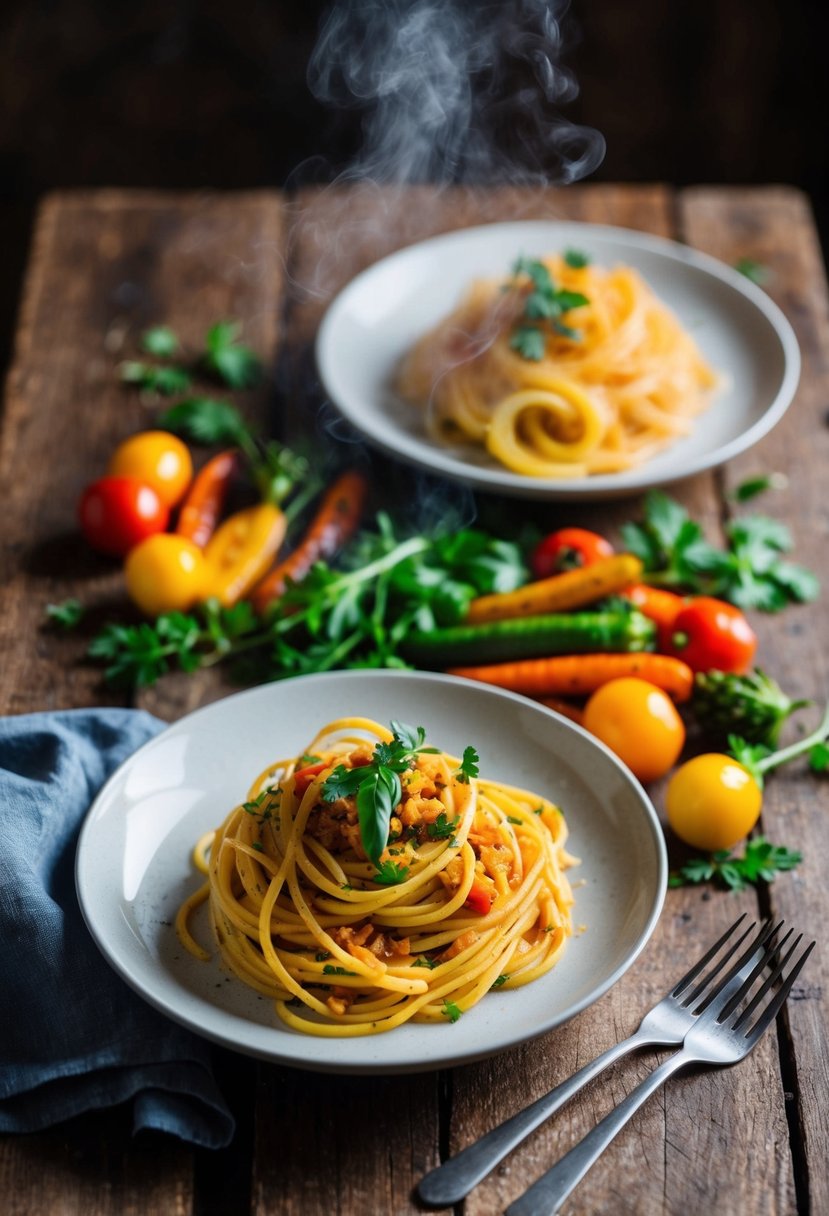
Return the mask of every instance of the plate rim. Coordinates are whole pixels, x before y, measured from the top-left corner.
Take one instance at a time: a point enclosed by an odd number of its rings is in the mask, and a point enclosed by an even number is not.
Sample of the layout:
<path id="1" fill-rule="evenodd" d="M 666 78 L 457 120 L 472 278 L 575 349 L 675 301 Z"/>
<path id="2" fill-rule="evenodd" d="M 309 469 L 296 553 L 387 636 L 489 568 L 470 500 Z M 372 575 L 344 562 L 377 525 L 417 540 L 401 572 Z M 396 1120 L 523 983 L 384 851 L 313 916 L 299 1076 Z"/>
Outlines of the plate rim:
<path id="1" fill-rule="evenodd" d="M 231 1050 L 276 1064 L 332 1075 L 404 1075 L 457 1066 L 492 1057 L 532 1041 L 571 1020 L 606 994 L 632 966 L 652 937 L 664 906 L 667 890 L 668 868 L 667 846 L 656 810 L 646 790 L 608 747 L 576 723 L 523 695 L 442 673 L 413 670 L 382 669 L 361 671 L 356 669 L 306 675 L 244 689 L 190 711 L 145 742 L 120 764 L 100 789 L 84 817 L 76 846 L 74 872 L 76 896 L 86 928 L 108 965 L 148 1004 L 194 1033 Z M 375 681 L 415 677 L 431 683 L 455 685 L 495 699 L 528 707 L 582 737 L 606 756 L 634 793 L 656 853 L 656 877 L 649 910 L 632 948 L 596 987 L 555 1016 L 539 1024 L 530 1035 L 522 1032 L 510 1035 L 495 1047 L 449 1049 L 434 1060 L 358 1061 L 326 1062 L 313 1060 L 313 1045 L 320 1041 L 312 1036 L 285 1035 L 284 1044 L 307 1044 L 304 1054 L 280 1049 L 281 1036 L 273 1049 L 242 1041 L 231 1032 L 238 1023 L 260 1029 L 257 1023 L 182 989 L 185 1004 L 208 1004 L 219 1026 L 206 1025 L 193 1013 L 175 1007 L 175 992 L 165 997 L 166 987 L 176 988 L 175 976 L 167 975 L 160 985 L 150 989 L 129 969 L 128 960 L 118 948 L 113 935 L 107 936 L 106 911 L 95 912 L 93 897 L 87 903 L 87 885 L 94 880 L 87 870 L 97 815 L 124 772 L 144 753 L 199 718 L 241 699 L 253 699 L 298 683 L 342 681 L 359 677 Z M 120 896 L 109 913 L 119 913 L 129 901 Z M 373 1037 L 389 1041 L 387 1034 Z"/>
<path id="2" fill-rule="evenodd" d="M 397 249 L 367 266 L 344 285 L 329 303 L 317 330 L 314 345 L 315 366 L 326 397 L 369 444 L 408 465 L 440 475 L 483 492 L 528 499 L 600 501 L 631 496 L 662 485 L 672 484 L 718 467 L 753 447 L 775 427 L 793 402 L 800 381 L 802 360 L 799 344 L 791 322 L 771 297 L 752 281 L 716 257 L 667 237 L 621 226 L 560 219 L 492 221 L 440 233 Z M 690 459 L 680 471 L 649 470 L 649 462 L 642 465 L 634 484 L 619 481 L 626 474 L 603 474 L 577 481 L 546 478 L 527 478 L 510 470 L 469 465 L 434 448 L 437 464 L 429 462 L 425 454 L 411 453 L 404 444 L 396 445 L 373 433 L 338 396 L 330 374 L 331 334 L 350 297 L 380 268 L 412 256 L 414 251 L 442 246 L 463 238 L 480 239 L 496 228 L 579 229 L 594 234 L 600 239 L 619 241 L 661 256 L 678 264 L 687 264 L 723 283 L 749 302 L 762 315 L 779 342 L 784 370 L 778 390 L 760 417 L 730 441 Z"/>

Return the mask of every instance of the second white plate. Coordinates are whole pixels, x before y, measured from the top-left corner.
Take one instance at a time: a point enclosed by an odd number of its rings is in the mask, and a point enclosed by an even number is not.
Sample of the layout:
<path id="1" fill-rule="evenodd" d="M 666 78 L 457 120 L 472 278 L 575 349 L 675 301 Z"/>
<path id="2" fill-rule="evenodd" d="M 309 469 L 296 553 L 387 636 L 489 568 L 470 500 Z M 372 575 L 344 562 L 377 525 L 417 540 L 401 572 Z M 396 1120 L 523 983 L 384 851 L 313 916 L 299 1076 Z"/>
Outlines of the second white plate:
<path id="1" fill-rule="evenodd" d="M 767 295 L 742 275 L 710 257 L 676 243 L 626 229 L 567 222 L 524 222 L 485 225 L 440 236 L 398 251 L 359 274 L 335 299 L 322 322 L 317 341 L 317 362 L 324 387 L 335 405 L 368 441 L 400 459 L 483 490 L 528 498 L 597 499 L 628 495 L 717 466 L 752 446 L 775 425 L 791 402 L 799 380 L 800 354 L 791 325 Z M 534 257 L 571 248 L 582 250 L 602 265 L 626 264 L 635 267 L 693 335 L 706 358 L 726 381 L 709 410 L 697 420 L 693 433 L 636 470 L 569 481 L 529 478 L 497 465 L 483 449 L 443 446 L 428 435 L 418 410 L 395 397 L 390 387 L 398 361 L 417 339 L 451 311 L 472 279 L 506 276 L 519 254 Z"/>

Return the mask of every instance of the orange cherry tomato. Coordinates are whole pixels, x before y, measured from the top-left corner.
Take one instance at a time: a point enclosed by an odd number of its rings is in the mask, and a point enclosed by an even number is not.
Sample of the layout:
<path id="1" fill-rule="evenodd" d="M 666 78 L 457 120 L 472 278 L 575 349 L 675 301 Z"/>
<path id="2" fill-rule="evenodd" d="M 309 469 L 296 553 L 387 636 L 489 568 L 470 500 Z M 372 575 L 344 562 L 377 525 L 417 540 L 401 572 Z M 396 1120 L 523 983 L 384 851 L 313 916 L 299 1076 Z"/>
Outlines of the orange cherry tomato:
<path id="1" fill-rule="evenodd" d="M 762 801 L 761 789 L 753 776 L 744 766 L 725 754 L 707 753 L 693 758 L 679 767 L 671 777 L 666 790 L 665 803 L 668 820 L 677 837 L 696 848 L 711 851 L 730 849 L 750 832 L 759 817 Z"/>
<path id="2" fill-rule="evenodd" d="M 187 611 L 199 600 L 204 598 L 208 569 L 202 550 L 185 538 L 169 533 L 161 533 L 147 539 L 129 552 L 125 565 L 125 577 L 128 594 L 134 603 L 147 615 L 153 617 L 172 611 Z"/>
<path id="3" fill-rule="evenodd" d="M 743 613 L 736 606 L 712 597 L 698 596 L 687 600 L 672 622 L 660 631 L 660 651 L 683 660 L 695 671 L 705 672 L 711 670 L 742 674 L 750 668 L 757 646 L 757 638 Z"/>
<path id="4" fill-rule="evenodd" d="M 177 437 L 165 431 L 147 431 L 136 434 L 124 441 L 114 452 L 107 469 L 110 475 L 136 477 L 153 487 L 163 502 L 169 507 L 175 506 L 183 496 L 194 475 L 192 461 L 188 447 Z"/>
<path id="5" fill-rule="evenodd" d="M 534 550 L 530 558 L 531 569 L 536 579 L 546 578 L 561 572 L 583 566 L 591 565 L 598 560 L 613 555 L 614 551 L 610 543 L 599 534 L 582 528 L 570 527 L 555 531 L 541 540 Z"/>
<path id="6" fill-rule="evenodd" d="M 637 677 L 624 677 L 609 681 L 592 694 L 584 710 L 584 727 L 614 751 L 640 781 L 649 782 L 663 776 L 676 762 L 685 741 L 684 724 L 670 697 L 658 687 Z"/>

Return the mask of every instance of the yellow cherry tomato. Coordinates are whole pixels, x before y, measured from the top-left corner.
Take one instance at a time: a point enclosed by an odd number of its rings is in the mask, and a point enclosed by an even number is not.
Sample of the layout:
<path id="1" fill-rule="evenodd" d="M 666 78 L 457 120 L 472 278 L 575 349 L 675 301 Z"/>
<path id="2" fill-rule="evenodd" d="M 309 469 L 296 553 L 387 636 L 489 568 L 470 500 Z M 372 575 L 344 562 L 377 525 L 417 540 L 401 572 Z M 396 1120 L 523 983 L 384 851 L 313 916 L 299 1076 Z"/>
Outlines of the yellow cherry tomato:
<path id="1" fill-rule="evenodd" d="M 204 596 L 208 575 L 208 568 L 202 550 L 185 538 L 170 533 L 161 533 L 148 538 L 130 551 L 125 562 L 125 575 L 127 591 L 133 602 L 146 614 L 152 617 L 171 611 L 187 611 Z"/>
<path id="2" fill-rule="evenodd" d="M 673 765 L 681 752 L 685 738 L 684 724 L 672 701 L 664 691 L 639 677 L 624 677 L 607 682 L 592 694 L 584 710 L 584 727 L 613 750 L 641 782 L 650 782 L 664 775 Z"/>
<path id="3" fill-rule="evenodd" d="M 695 757 L 679 767 L 668 782 L 665 799 L 666 810 L 671 829 L 685 842 L 699 849 L 713 851 L 729 849 L 746 836 L 756 823 L 761 810 L 762 794 L 756 780 L 746 768 L 728 755 L 708 753 Z"/>
<path id="4" fill-rule="evenodd" d="M 152 486 L 164 504 L 171 508 L 181 499 L 193 477 L 192 460 L 187 446 L 177 437 L 165 431 L 146 431 L 137 434 L 124 441 L 114 452 L 107 469 L 109 475 L 135 477 Z"/>

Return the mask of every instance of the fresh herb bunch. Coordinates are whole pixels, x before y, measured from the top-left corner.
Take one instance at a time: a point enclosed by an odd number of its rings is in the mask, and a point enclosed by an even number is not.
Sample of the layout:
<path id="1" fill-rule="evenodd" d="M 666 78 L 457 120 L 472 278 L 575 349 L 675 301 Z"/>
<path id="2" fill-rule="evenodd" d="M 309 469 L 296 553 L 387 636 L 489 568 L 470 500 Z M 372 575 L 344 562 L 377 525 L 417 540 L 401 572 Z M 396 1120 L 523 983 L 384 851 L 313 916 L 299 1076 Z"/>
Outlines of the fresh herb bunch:
<path id="1" fill-rule="evenodd" d="M 589 303 L 588 298 L 580 293 L 561 288 L 557 288 L 547 267 L 541 261 L 520 257 L 512 267 L 515 280 L 525 276 L 530 280 L 532 290 L 525 296 L 522 322 L 516 326 L 510 339 L 510 345 L 526 360 L 539 361 L 544 357 L 545 343 L 543 325 L 547 324 L 557 334 L 573 339 L 580 338 L 579 331 L 565 324 L 562 319 L 566 313 Z M 578 259 L 582 256 L 571 251 L 569 257 Z"/>
<path id="2" fill-rule="evenodd" d="M 775 680 L 758 668 L 749 674 L 741 675 L 713 670 L 696 674 L 691 706 L 695 719 L 705 731 L 724 736 L 736 732 L 750 744 L 762 744 L 770 748 L 775 747 L 782 726 L 791 714 L 811 703 L 804 699 L 792 700 Z"/>
<path id="3" fill-rule="evenodd" d="M 232 389 L 242 389 L 255 385 L 262 376 L 262 363 L 250 348 L 240 343 L 241 324 L 235 321 L 221 321 L 208 330 L 204 340 L 204 349 L 194 362 L 187 366 L 180 362 L 156 364 L 138 360 L 123 362 L 120 371 L 122 380 L 138 386 L 142 391 L 167 396 L 188 392 L 195 375 L 200 375 Z M 140 345 L 145 353 L 159 360 L 168 360 L 179 353 L 181 344 L 175 332 L 167 326 L 155 326 L 142 333 Z"/>
<path id="4" fill-rule="evenodd" d="M 388 860 L 381 865 L 380 858 L 387 845 L 392 812 L 402 799 L 400 774 L 411 768 L 417 756 L 426 753 L 435 753 L 437 749 L 425 746 L 425 731 L 423 727 L 412 727 L 393 720 L 390 725 L 393 736 L 391 742 L 380 742 L 375 747 L 372 760 L 368 765 L 348 769 L 339 764 L 326 779 L 321 788 L 323 801 L 333 802 L 340 798 L 355 796 L 361 839 L 364 851 L 377 870 L 374 880 L 386 884 L 394 884 L 405 880 L 409 869 Z M 461 768 L 466 781 L 477 774 L 477 753 L 467 746 Z"/>
<path id="5" fill-rule="evenodd" d="M 693 858 L 669 876 L 669 887 L 676 887 L 707 882 L 713 880 L 734 891 L 739 891 L 760 881 L 772 882 L 777 873 L 794 869 L 802 859 L 802 854 L 782 846 L 771 845 L 762 835 L 747 842 L 742 856 L 735 856 L 728 850 L 717 851 L 707 858 Z"/>
<path id="6" fill-rule="evenodd" d="M 776 612 L 792 601 L 803 602 L 815 599 L 819 592 L 819 581 L 810 571 L 782 558 L 793 547 L 789 530 L 779 521 L 759 515 L 747 515 L 732 520 L 725 527 L 727 548 L 718 548 L 707 541 L 698 522 L 690 518 L 684 507 L 661 491 L 651 490 L 645 497 L 643 522 L 623 524 L 622 535 L 627 550 L 643 560 L 646 581 L 652 584 L 722 598 L 742 608 Z"/>
<path id="7" fill-rule="evenodd" d="M 460 621 L 473 597 L 493 591 L 514 589 L 527 578 L 519 547 L 470 528 L 447 536 L 398 538 L 388 514 L 379 514 L 376 529 L 359 534 L 336 567 L 318 562 L 300 584 L 290 586 L 268 615 L 260 618 L 246 600 L 226 609 L 209 600 L 190 613 L 170 613 L 137 625 L 108 624 L 91 642 L 89 655 L 105 664 L 107 681 L 125 687 L 148 686 L 174 666 L 187 672 L 236 657 L 238 678 L 258 682 L 343 667 L 407 667 L 397 653 L 401 641 L 410 628 L 427 630 Z"/>

